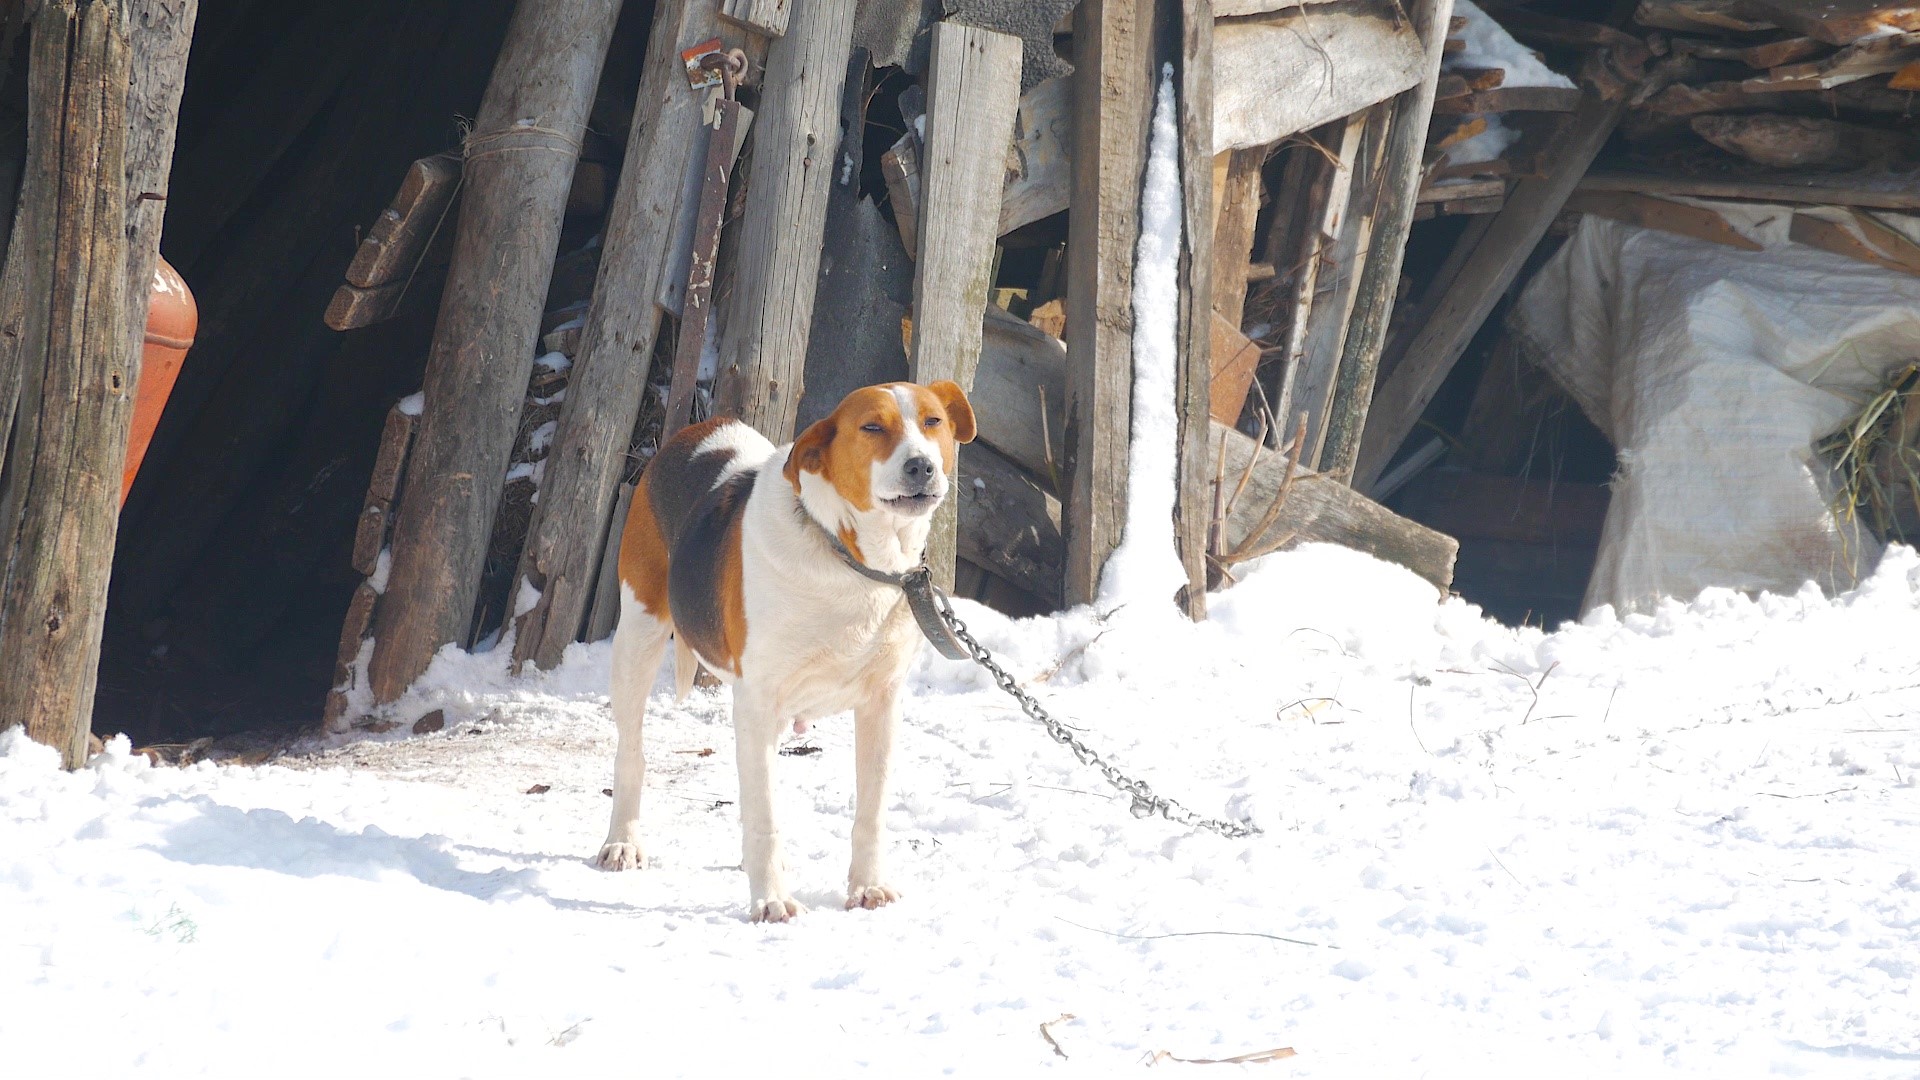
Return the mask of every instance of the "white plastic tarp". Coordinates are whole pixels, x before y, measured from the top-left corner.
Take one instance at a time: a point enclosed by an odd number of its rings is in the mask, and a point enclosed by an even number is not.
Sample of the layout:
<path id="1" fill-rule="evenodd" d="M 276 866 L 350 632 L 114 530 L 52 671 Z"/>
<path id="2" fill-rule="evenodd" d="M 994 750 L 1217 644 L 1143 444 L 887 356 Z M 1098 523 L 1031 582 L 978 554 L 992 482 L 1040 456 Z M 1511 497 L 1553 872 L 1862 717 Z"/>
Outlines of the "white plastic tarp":
<path id="1" fill-rule="evenodd" d="M 1832 514 L 1833 480 L 1813 445 L 1854 418 L 1893 370 L 1920 358 L 1920 278 L 1794 243 L 1787 238 L 1793 208 L 1701 201 L 1765 248 L 1754 252 L 1588 216 L 1522 294 L 1509 321 L 1530 358 L 1551 372 L 1617 447 L 1620 459 L 1586 606 L 1645 611 L 1660 595 L 1690 599 L 1709 586 L 1792 593 L 1811 580 L 1830 590 L 1851 585 L 1878 560 L 1879 545 L 1856 526 Z M 1913 236 L 1911 219 L 1885 220 Z"/>

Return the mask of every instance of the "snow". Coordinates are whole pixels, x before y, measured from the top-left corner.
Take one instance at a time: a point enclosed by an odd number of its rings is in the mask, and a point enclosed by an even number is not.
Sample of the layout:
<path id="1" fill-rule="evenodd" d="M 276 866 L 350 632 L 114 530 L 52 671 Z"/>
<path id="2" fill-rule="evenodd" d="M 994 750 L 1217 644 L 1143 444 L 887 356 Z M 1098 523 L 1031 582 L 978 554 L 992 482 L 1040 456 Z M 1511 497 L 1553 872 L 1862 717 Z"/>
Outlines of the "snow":
<path id="1" fill-rule="evenodd" d="M 562 372 L 568 370 L 573 362 L 565 354 L 558 351 L 551 351 L 536 357 L 535 366 L 540 369 L 555 372 Z"/>
<path id="2" fill-rule="evenodd" d="M 1453 14 L 1465 18 L 1467 22 L 1460 32 L 1448 36 L 1464 41 L 1464 49 L 1444 57 L 1443 68 L 1449 70 L 1462 67 L 1486 69 L 1499 68 L 1506 72 L 1502 86 L 1540 86 L 1572 88 L 1576 85 L 1570 78 L 1549 68 L 1533 52 L 1522 45 L 1499 23 L 1470 0 L 1455 0 Z"/>
<path id="3" fill-rule="evenodd" d="M 1209 1059 L 1290 1045 L 1284 1076 L 1913 1076 L 1920 1058 L 1920 790 L 1919 555 L 1895 547 L 1864 586 L 1841 597 L 1708 595 L 1620 619 L 1605 609 L 1555 633 L 1500 627 L 1399 569 L 1337 547 L 1309 546 L 1262 560 L 1194 626 L 1165 606 L 1122 621 L 1087 609 L 1013 622 L 961 600 L 962 614 L 1021 681 L 1118 764 L 1203 813 L 1253 817 L 1265 834 L 1238 842 L 1129 816 L 1121 802 L 968 666 L 927 656 L 912 673 L 887 818 L 900 903 L 876 912 L 839 911 L 851 816 L 851 722 L 827 719 L 804 740 L 820 753 L 777 760 L 789 859 L 808 914 L 790 927 L 745 923 L 726 694 L 702 690 L 675 706 L 663 679 L 649 715 L 648 869 L 616 876 L 588 866 L 604 830 L 614 733 L 606 710 L 607 646 L 574 646 L 554 673 L 513 680 L 509 655 L 444 652 L 402 704 L 409 717 L 442 708 L 444 732 L 334 740 L 264 766 L 150 767 L 120 740 L 75 774 L 14 730 L 0 735 L 0 1037 L 10 1075 L 686 1075 L 1111 1075 L 1158 1051 Z"/>
<path id="4" fill-rule="evenodd" d="M 1150 132 L 1150 150 L 1143 189 L 1140 232 L 1133 281 L 1133 384 L 1128 471 L 1128 504 L 1122 542 L 1109 558 L 1101 580 L 1101 607 L 1110 608 L 1131 601 L 1168 604 L 1187 580 L 1168 524 L 1175 513 L 1178 416 L 1176 397 L 1178 273 L 1184 205 L 1180 186 L 1172 64 L 1164 66 Z"/>
<path id="5" fill-rule="evenodd" d="M 402 397 L 396 406 L 403 414 L 411 416 L 420 416 L 424 407 L 424 392 L 416 392 Z"/>

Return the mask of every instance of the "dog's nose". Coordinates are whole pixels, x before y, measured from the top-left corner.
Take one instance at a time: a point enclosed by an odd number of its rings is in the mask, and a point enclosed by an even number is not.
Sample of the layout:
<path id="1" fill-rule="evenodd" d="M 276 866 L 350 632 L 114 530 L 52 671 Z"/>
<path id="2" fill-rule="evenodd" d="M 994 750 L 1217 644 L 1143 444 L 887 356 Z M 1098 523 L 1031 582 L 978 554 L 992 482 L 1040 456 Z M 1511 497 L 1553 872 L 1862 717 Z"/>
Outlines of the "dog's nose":
<path id="1" fill-rule="evenodd" d="M 904 462 L 903 471 L 906 479 L 911 482 L 923 485 L 931 481 L 935 470 L 931 459 L 925 456 L 916 456 Z"/>

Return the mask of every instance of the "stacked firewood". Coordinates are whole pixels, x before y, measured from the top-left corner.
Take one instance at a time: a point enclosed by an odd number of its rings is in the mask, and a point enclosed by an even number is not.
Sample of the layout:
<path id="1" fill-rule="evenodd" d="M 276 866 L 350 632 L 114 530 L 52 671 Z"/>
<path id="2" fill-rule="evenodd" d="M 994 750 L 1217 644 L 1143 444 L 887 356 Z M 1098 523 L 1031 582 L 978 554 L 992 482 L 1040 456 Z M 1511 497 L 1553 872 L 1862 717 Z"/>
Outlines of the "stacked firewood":
<path id="1" fill-rule="evenodd" d="M 1901 170 L 1920 164 L 1920 139 L 1912 124 L 1916 89 L 1920 89 L 1920 4 L 1875 0 L 1814 4 L 1746 0 L 1708 5 L 1680 0 L 1643 0 L 1634 16 L 1646 33 L 1651 50 L 1668 55 L 1672 81 L 1637 105 L 1622 128 L 1646 164 L 1754 176 L 1765 170 Z"/>

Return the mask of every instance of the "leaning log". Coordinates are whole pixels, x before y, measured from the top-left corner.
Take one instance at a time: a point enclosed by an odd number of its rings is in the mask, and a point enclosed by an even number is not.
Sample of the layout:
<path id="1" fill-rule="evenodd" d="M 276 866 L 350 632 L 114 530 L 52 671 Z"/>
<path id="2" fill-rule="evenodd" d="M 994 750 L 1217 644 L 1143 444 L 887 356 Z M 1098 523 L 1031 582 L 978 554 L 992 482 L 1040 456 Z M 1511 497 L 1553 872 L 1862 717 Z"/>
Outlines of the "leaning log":
<path id="1" fill-rule="evenodd" d="M 921 160 L 910 371 L 915 382 L 951 380 L 970 390 L 981 349 L 981 320 L 988 305 L 1008 147 L 1013 138 L 1023 46 L 1020 37 L 943 21 L 934 26 L 924 149 Z M 950 589 L 954 578 L 956 501 L 948 500 L 935 514 L 926 557 L 938 583 Z"/>
<path id="2" fill-rule="evenodd" d="M 731 302 L 721 306 L 715 412 L 740 418 L 777 443 L 790 436 L 801 395 L 831 178 L 838 167 L 840 98 L 851 48 L 856 0 L 809 0 L 790 14 L 785 34 L 770 45 L 755 126 L 748 190 L 752 193 L 739 226 L 740 237 Z"/>
<path id="3" fill-rule="evenodd" d="M 1178 157 L 1184 218 L 1177 270 L 1176 412 L 1178 417 L 1174 538 L 1188 580 L 1180 601 L 1189 618 L 1200 619 L 1206 615 L 1207 553 L 1213 502 L 1209 482 L 1208 429 L 1211 406 L 1212 343 L 1214 336 L 1212 264 L 1215 216 L 1213 201 L 1213 18 L 1210 0 L 1183 0 L 1177 20 L 1179 40 L 1176 80 Z"/>
<path id="4" fill-rule="evenodd" d="M 127 208 L 128 98 L 133 64 L 128 4 L 111 0 L 51 0 L 33 22 L 28 73 L 28 160 L 22 184 L 23 230 L 11 245 L 28 245 L 10 270 L 23 274 L 21 324 L 5 336 L 0 365 L 20 371 L 22 392 L 5 492 L 1 492 L 0 575 L 0 728 L 23 724 L 30 738 L 59 749 L 68 768 L 86 758 L 122 474 L 139 356 L 129 345 L 127 283 L 131 249 Z M 158 229 L 141 228 L 150 275 Z"/>
<path id="5" fill-rule="evenodd" d="M 369 676 L 376 703 L 392 702 L 422 673 L 442 644 L 465 641 L 535 352 L 574 163 L 619 5 L 615 0 L 520 0 L 465 151 L 463 208 L 424 382 L 425 408 L 405 480 L 407 492 L 394 526 L 392 572 L 379 615 Z"/>
<path id="6" fill-rule="evenodd" d="M 540 592 L 540 600 L 516 620 L 515 664 L 552 668 L 576 636 L 594 599 L 603 543 L 648 377 L 661 317 L 654 298 L 672 261 L 666 258 L 684 192 L 681 183 L 701 125 L 701 97 L 688 86 L 679 50 L 709 40 L 716 32 L 719 0 L 664 0 L 658 7 L 618 186 L 606 228 L 600 267 L 541 483 L 541 499 L 534 505 L 518 576 Z"/>

